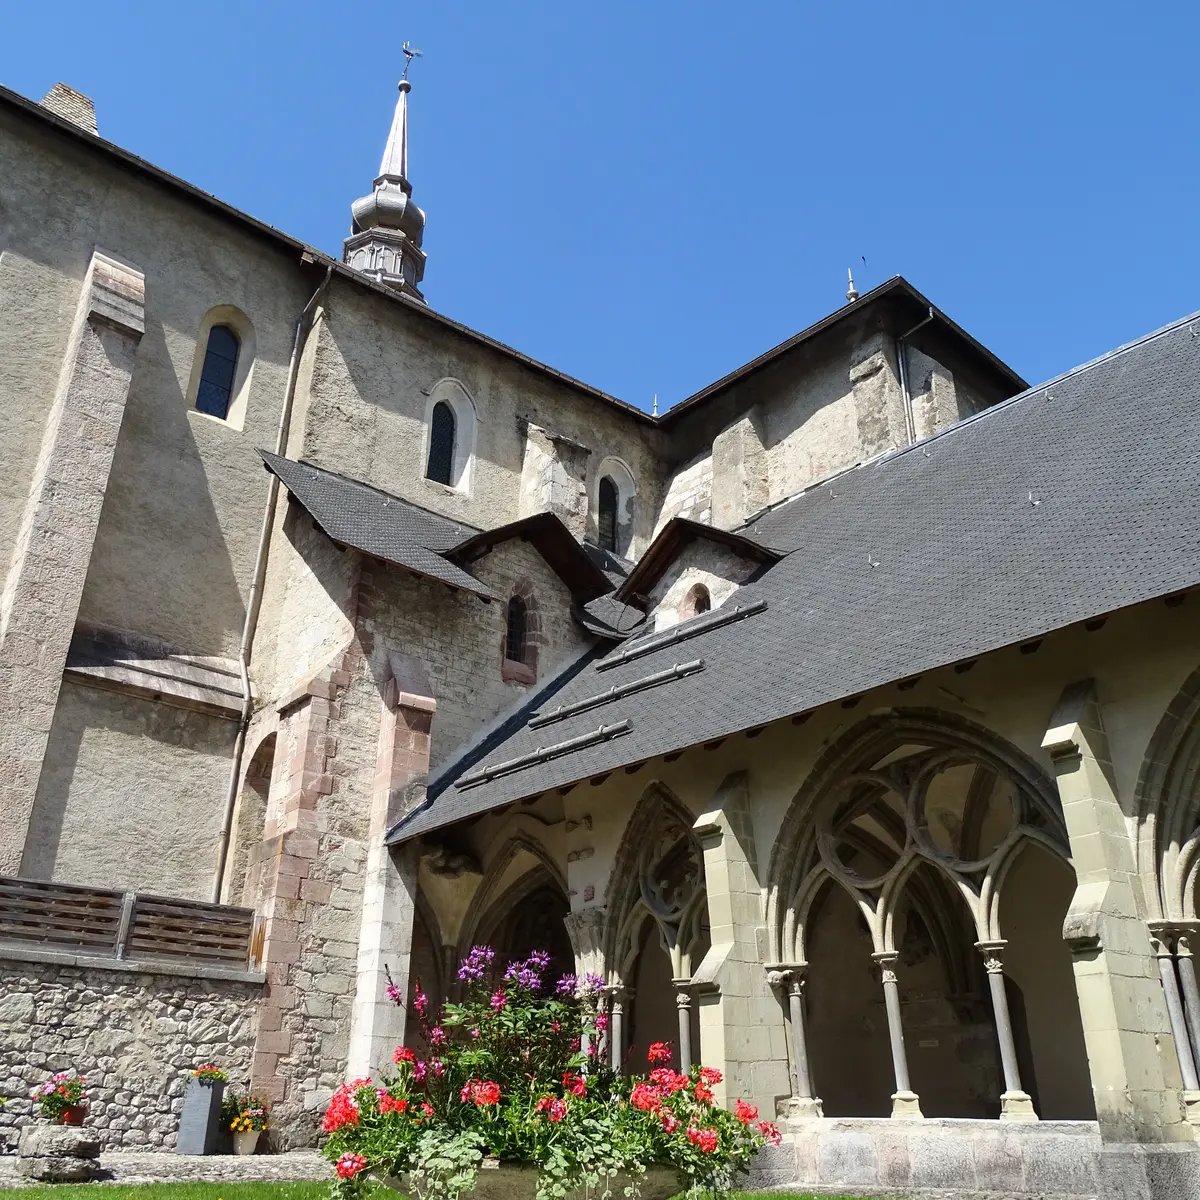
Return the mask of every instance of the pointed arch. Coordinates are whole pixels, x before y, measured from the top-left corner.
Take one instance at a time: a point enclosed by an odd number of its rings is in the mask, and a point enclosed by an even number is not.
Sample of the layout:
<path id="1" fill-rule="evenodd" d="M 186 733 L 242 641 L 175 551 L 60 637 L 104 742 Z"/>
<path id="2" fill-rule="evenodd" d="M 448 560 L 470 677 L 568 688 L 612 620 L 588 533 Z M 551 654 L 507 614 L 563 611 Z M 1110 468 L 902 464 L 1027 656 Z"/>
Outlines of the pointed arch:
<path id="1" fill-rule="evenodd" d="M 565 878 L 548 850 L 535 837 L 519 829 L 509 836 L 486 868 L 464 916 L 457 941 L 459 958 L 463 957 L 477 941 L 481 929 L 489 920 L 489 913 L 512 890 L 501 885 L 514 860 L 522 853 L 531 856 L 543 874 L 542 881 L 551 883 L 566 897 L 568 892 Z M 524 872 L 522 879 L 532 872 Z"/>
<path id="2" fill-rule="evenodd" d="M 698 943 L 705 906 L 702 849 L 693 829 L 694 815 L 665 785 L 655 782 L 646 789 L 629 819 L 610 874 L 607 896 L 607 920 L 604 958 L 611 973 L 627 969 L 647 917 L 654 919 L 677 973 L 691 974 L 691 949 Z M 647 855 L 664 844 L 664 834 L 676 840 L 676 856 L 689 860 L 684 867 L 687 878 L 685 895 L 654 894 L 657 881 L 647 884 Z"/>
<path id="3" fill-rule="evenodd" d="M 1137 864 L 1152 919 L 1187 920 L 1198 916 L 1196 897 L 1197 852 L 1200 848 L 1200 667 L 1192 673 L 1168 705 L 1148 743 L 1135 790 L 1135 814 L 1137 822 Z"/>

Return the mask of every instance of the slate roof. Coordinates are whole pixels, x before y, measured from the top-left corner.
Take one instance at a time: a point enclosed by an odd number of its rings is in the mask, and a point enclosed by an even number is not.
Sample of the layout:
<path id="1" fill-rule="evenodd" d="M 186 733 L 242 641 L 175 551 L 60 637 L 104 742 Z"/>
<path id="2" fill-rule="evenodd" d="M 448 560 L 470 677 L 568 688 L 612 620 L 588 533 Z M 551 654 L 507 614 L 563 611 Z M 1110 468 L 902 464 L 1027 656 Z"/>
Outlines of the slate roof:
<path id="1" fill-rule="evenodd" d="M 467 571 L 445 558 L 442 554 L 479 533 L 475 528 L 444 517 L 362 483 L 303 462 L 296 462 L 260 449 L 265 464 L 332 540 L 488 600 L 498 599 Z"/>
<path id="2" fill-rule="evenodd" d="M 490 809 L 626 765 L 722 737 L 1200 583 L 1200 313 L 986 411 L 932 438 L 838 476 L 761 515 L 740 532 L 791 553 L 718 609 L 658 635 L 632 637 L 587 666 L 537 706 L 544 712 L 566 706 L 564 719 L 519 728 L 475 762 L 448 765 L 422 807 L 389 831 L 396 842 Z"/>

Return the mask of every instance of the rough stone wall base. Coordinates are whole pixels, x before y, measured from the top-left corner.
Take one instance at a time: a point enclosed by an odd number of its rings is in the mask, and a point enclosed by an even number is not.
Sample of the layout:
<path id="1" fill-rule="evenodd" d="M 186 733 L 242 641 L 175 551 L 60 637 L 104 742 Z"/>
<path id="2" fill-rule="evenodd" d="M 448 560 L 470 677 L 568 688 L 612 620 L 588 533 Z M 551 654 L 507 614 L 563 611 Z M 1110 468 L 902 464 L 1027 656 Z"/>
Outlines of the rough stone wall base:
<path id="1" fill-rule="evenodd" d="M 1017 1125 L 984 1120 L 927 1119 L 919 1121 L 826 1118 L 822 1120 L 790 1122 L 782 1146 L 765 1150 L 756 1161 L 746 1188 L 799 1190 L 817 1193 L 932 1198 L 951 1195 L 957 1200 L 990 1197 L 1087 1200 L 1129 1195 L 1144 1200 L 1175 1199 L 1175 1192 L 1101 1192 L 1102 1144 L 1096 1122 L 1044 1122 Z M 1200 1156 L 1193 1150 L 1194 1160 L 1200 1167 Z"/>

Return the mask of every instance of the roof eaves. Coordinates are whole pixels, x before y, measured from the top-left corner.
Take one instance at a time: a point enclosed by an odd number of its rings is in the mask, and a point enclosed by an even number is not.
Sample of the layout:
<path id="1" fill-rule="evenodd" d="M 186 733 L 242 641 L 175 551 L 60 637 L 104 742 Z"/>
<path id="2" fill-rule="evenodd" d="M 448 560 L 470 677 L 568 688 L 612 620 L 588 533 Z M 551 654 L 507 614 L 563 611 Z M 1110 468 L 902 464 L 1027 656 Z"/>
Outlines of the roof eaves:
<path id="1" fill-rule="evenodd" d="M 686 546 L 698 539 L 705 539 L 730 548 L 744 557 L 763 563 L 774 563 L 783 557 L 783 552 L 735 532 L 675 516 L 662 529 L 630 573 L 615 591 L 614 598 L 622 602 L 631 602 L 635 596 L 644 596 L 658 581 Z"/>
<path id="2" fill-rule="evenodd" d="M 854 316 L 864 308 L 894 292 L 901 292 L 925 307 L 956 336 L 968 344 L 972 351 L 982 356 L 992 368 L 1007 378 L 1015 388 L 1022 391 L 1030 385 L 991 351 L 935 306 L 902 276 L 897 275 L 833 312 L 671 407 L 659 417 L 659 424 L 669 425 L 705 401 L 765 367 L 798 346 L 810 341 L 845 320 Z"/>
<path id="3" fill-rule="evenodd" d="M 212 194 L 157 166 L 110 141 L 86 131 L 27 97 L 0 85 L 0 101 L 38 120 L 43 121 L 77 141 L 117 159 L 163 186 L 182 193 L 189 199 L 247 228 L 252 232 L 287 249 L 309 257 L 323 268 L 330 267 L 337 276 L 368 290 L 507 356 L 534 370 L 617 408 L 645 424 L 656 427 L 659 420 L 639 408 L 590 385 L 438 312 L 427 305 L 377 282 L 310 245 L 236 208 Z"/>

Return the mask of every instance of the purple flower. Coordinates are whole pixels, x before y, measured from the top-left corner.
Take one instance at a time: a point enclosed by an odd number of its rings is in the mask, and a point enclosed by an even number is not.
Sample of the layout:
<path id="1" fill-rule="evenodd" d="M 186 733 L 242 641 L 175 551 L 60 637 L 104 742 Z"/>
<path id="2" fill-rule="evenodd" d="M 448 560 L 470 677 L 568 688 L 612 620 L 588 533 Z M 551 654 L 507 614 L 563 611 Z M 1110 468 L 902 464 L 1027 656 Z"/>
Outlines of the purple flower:
<path id="1" fill-rule="evenodd" d="M 489 946 L 475 946 L 467 957 L 463 959 L 457 974 L 460 981 L 465 982 L 478 982 L 483 979 L 495 957 L 495 951 Z"/>
<path id="2" fill-rule="evenodd" d="M 600 992 L 605 986 L 603 978 L 599 975 L 589 971 L 584 977 L 582 984 L 581 991 L 584 994 Z"/>
<path id="3" fill-rule="evenodd" d="M 555 989 L 557 995 L 564 996 L 574 996 L 577 985 L 577 977 L 573 974 L 565 974 L 559 980 Z"/>

